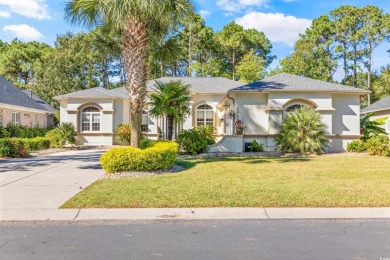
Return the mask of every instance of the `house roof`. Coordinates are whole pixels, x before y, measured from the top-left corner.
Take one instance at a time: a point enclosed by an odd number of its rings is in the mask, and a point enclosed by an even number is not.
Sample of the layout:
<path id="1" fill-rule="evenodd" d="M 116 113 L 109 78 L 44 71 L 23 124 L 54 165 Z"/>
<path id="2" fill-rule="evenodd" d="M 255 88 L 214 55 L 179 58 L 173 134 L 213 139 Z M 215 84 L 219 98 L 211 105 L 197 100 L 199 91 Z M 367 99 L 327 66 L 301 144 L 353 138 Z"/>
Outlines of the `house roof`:
<path id="1" fill-rule="evenodd" d="M 56 109 L 32 92 L 26 89 L 23 89 L 22 92 L 23 92 L 44 108 L 46 110 L 51 113 L 56 113 Z"/>
<path id="2" fill-rule="evenodd" d="M 364 94 L 370 92 L 366 90 L 351 87 L 339 84 L 332 83 L 300 76 L 284 73 L 282 73 L 277 75 L 263 79 L 263 80 L 248 84 L 240 86 L 231 90 L 239 92 L 242 91 L 260 91 L 260 92 L 264 91 L 268 92 L 277 91 L 294 91 L 325 92 L 339 92 L 356 93 L 360 93 Z"/>
<path id="3" fill-rule="evenodd" d="M 185 84 L 190 86 L 192 92 L 199 93 L 214 93 L 223 94 L 227 93 L 231 89 L 240 86 L 245 83 L 240 82 L 219 77 L 164 77 L 156 79 L 150 80 L 147 83 L 147 91 L 153 91 L 156 81 L 167 83 L 181 80 Z M 95 88 L 87 89 L 67 94 L 56 96 L 55 99 L 70 98 L 127 98 L 128 96 L 127 90 L 123 87 L 108 90 L 101 87 L 97 87 Z"/>
<path id="4" fill-rule="evenodd" d="M 191 86 L 191 91 L 197 93 L 217 93 L 223 94 L 227 93 L 230 89 L 236 88 L 243 85 L 244 83 L 237 81 L 224 78 L 220 77 L 164 77 L 156 79 L 147 81 L 147 89 L 152 92 L 156 81 L 164 83 L 168 83 L 174 81 L 181 81 L 185 84 Z"/>
<path id="5" fill-rule="evenodd" d="M 362 112 L 363 114 L 377 111 L 386 110 L 390 110 L 390 96 L 386 96 L 380 100 L 361 110 L 361 114 Z"/>
<path id="6" fill-rule="evenodd" d="M 110 90 L 100 87 L 97 87 L 93 88 L 87 89 L 58 96 L 54 97 L 55 99 L 68 98 L 124 98 L 126 97 L 111 90 Z"/>
<path id="7" fill-rule="evenodd" d="M 32 109 L 39 110 L 43 112 L 46 112 L 55 113 L 48 110 L 43 106 L 27 95 L 20 89 L 13 85 L 3 77 L 1 75 L 0 78 L 0 103 L 6 104 L 14 106 L 23 107 L 28 109 Z"/>

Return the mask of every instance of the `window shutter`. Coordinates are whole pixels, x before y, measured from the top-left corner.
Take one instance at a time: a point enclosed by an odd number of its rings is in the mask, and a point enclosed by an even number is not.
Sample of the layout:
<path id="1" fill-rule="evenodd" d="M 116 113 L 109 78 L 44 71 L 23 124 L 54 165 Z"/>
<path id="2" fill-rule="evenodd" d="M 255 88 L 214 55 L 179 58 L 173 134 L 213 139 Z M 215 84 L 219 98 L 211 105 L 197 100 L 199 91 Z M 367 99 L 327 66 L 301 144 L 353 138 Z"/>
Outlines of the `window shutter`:
<path id="1" fill-rule="evenodd" d="M 389 133 L 390 133 L 390 120 L 389 118 L 386 122 L 386 132 Z"/>

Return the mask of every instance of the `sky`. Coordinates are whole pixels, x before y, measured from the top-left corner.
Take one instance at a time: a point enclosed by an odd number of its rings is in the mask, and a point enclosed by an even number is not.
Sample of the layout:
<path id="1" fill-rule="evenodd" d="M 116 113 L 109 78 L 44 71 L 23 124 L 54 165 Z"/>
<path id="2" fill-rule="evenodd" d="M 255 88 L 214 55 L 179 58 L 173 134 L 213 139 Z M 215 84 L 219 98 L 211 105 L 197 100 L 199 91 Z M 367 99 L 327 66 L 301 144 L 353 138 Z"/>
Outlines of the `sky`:
<path id="1" fill-rule="evenodd" d="M 273 45 L 272 53 L 280 59 L 290 54 L 293 50 L 293 45 L 299 34 L 304 32 L 306 28 L 310 26 L 312 20 L 323 14 L 328 14 L 332 10 L 342 5 L 352 5 L 356 6 L 375 5 L 382 9 L 385 13 L 390 13 L 390 0 L 384 0 L 213 0 L 193 0 L 196 10 L 205 20 L 207 25 L 213 27 L 214 31 L 219 31 L 229 22 L 234 21 L 246 28 L 254 28 L 265 33 Z M 55 36 L 70 31 L 74 32 L 85 31 L 85 29 L 73 26 L 64 20 L 63 9 L 64 0 L 0 0 L 0 40 L 9 42 L 16 37 L 24 41 L 30 41 L 34 40 L 42 41 L 54 46 Z M 390 58 L 386 50 L 390 49 L 390 43 L 383 43 L 374 54 L 374 66 L 376 70 L 389 63 Z M 278 63 L 277 59 L 270 67 L 275 67 Z"/>

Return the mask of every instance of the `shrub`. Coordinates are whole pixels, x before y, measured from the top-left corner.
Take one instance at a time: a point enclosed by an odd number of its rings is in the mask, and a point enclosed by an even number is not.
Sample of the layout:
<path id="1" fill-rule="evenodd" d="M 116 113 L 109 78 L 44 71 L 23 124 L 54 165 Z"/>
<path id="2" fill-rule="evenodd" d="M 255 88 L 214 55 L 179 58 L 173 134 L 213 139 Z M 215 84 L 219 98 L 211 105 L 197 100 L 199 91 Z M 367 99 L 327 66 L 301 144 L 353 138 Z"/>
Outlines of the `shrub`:
<path id="1" fill-rule="evenodd" d="M 208 145 L 215 144 L 215 140 L 213 136 L 215 130 L 213 126 L 197 126 L 196 129 L 203 135 L 206 140 Z"/>
<path id="2" fill-rule="evenodd" d="M 121 124 L 119 125 L 118 125 L 115 132 L 116 132 L 116 136 L 118 140 L 121 144 L 128 145 L 130 145 L 131 139 L 131 129 L 132 129 L 130 124 Z"/>
<path id="3" fill-rule="evenodd" d="M 161 140 L 157 140 L 159 141 L 147 139 L 146 138 L 142 138 L 140 143 L 140 147 L 141 149 L 145 149 L 153 146 L 158 142 L 164 142 Z"/>
<path id="4" fill-rule="evenodd" d="M 4 139 L 4 137 L 21 138 L 29 138 L 42 137 L 50 130 L 43 128 L 32 128 L 25 126 L 15 126 L 11 124 L 9 124 L 4 130 L 8 132 L 8 136 L 3 136 Z"/>
<path id="5" fill-rule="evenodd" d="M 30 151 L 40 150 L 45 149 L 47 149 L 51 147 L 51 143 L 49 138 L 41 137 L 35 137 L 37 138 L 25 139 L 20 139 Z"/>
<path id="6" fill-rule="evenodd" d="M 194 129 L 188 130 L 184 130 L 178 135 L 177 139 L 180 149 L 184 151 L 185 153 L 194 155 L 200 153 L 204 152 L 208 150 L 208 146 L 207 141 L 203 134 L 198 130 L 196 128 Z"/>
<path id="7" fill-rule="evenodd" d="M 8 132 L 6 128 L 2 127 L 0 127 L 0 138 L 6 138 L 11 137 L 9 132 Z"/>
<path id="8" fill-rule="evenodd" d="M 264 145 L 260 143 L 259 143 L 255 140 L 251 141 L 253 142 L 247 144 L 246 147 L 246 151 L 249 152 L 263 152 L 264 150 Z"/>
<path id="9" fill-rule="evenodd" d="M 164 142 L 157 142 L 151 147 L 142 150 L 142 149 L 131 147 L 120 147 L 111 149 L 101 156 L 100 161 L 103 168 L 106 172 L 111 173 L 125 171 L 151 171 L 163 169 L 167 169 L 173 165 L 178 152 L 178 144 L 170 141 Z"/>
<path id="10" fill-rule="evenodd" d="M 321 121 L 320 115 L 312 109 L 308 107 L 302 107 L 288 114 L 287 118 L 283 121 L 279 131 L 275 138 L 277 149 L 283 152 L 313 153 L 319 153 L 324 151 L 328 141 L 325 136 L 326 126 Z"/>
<path id="11" fill-rule="evenodd" d="M 347 151 L 350 152 L 355 152 L 359 153 L 364 152 L 367 150 L 367 143 L 365 141 L 361 140 L 355 140 L 347 144 Z"/>
<path id="12" fill-rule="evenodd" d="M 389 140 L 388 136 L 380 135 L 376 136 L 374 136 L 370 138 L 367 142 L 367 150 L 369 154 L 370 155 L 389 156 L 390 156 L 390 147 Z"/>
<path id="13" fill-rule="evenodd" d="M 50 141 L 52 147 L 61 147 L 67 145 L 73 145 L 77 143 L 76 137 L 77 133 L 73 124 L 71 123 L 62 123 L 59 125 L 54 129 L 50 131 L 46 134 L 46 136 Z"/>
<path id="14" fill-rule="evenodd" d="M 12 138 L 7 138 L 5 139 L 0 139 L 0 157 L 28 157 L 29 155 L 29 150 L 25 143 L 22 139 Z"/>

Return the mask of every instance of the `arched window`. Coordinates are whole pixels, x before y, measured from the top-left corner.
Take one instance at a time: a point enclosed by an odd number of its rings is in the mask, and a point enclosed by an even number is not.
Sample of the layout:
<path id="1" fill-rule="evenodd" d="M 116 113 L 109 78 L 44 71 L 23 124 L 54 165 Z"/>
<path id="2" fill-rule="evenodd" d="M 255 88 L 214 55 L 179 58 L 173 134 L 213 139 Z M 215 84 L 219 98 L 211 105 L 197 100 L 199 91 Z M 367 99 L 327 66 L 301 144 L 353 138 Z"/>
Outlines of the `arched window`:
<path id="1" fill-rule="evenodd" d="M 303 107 L 308 106 L 305 104 L 300 103 L 298 104 L 293 104 L 287 107 L 285 110 L 287 113 L 292 112 Z"/>
<path id="2" fill-rule="evenodd" d="M 198 106 L 196 110 L 196 125 L 199 126 L 205 126 L 209 125 L 213 126 L 214 124 L 214 116 L 213 109 L 210 105 L 204 104 L 199 106 Z"/>
<path id="3" fill-rule="evenodd" d="M 98 132 L 100 131 L 101 119 L 101 113 L 99 109 L 95 107 L 91 106 L 82 109 L 81 114 L 81 131 L 84 132 Z"/>

